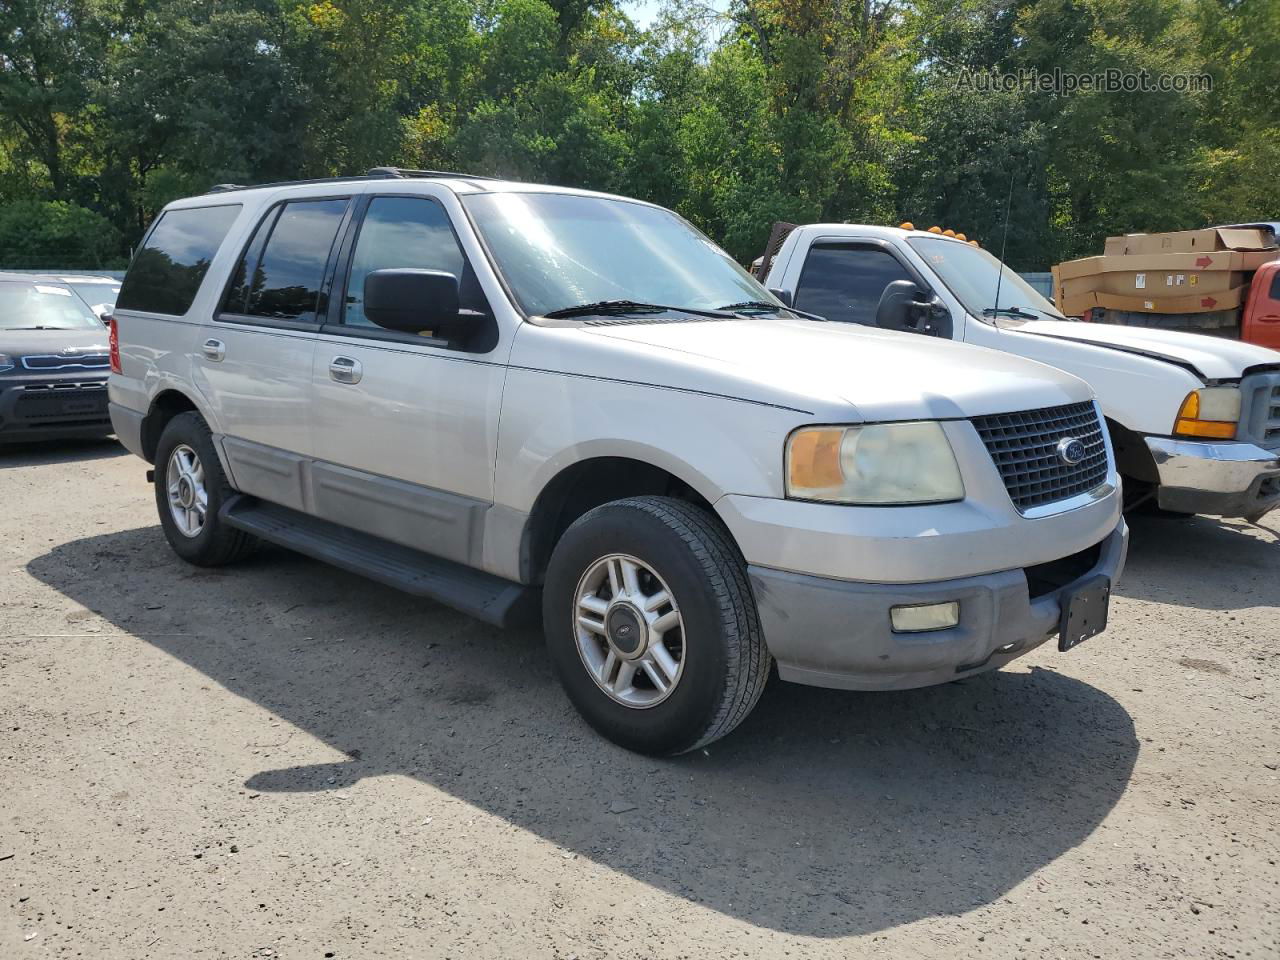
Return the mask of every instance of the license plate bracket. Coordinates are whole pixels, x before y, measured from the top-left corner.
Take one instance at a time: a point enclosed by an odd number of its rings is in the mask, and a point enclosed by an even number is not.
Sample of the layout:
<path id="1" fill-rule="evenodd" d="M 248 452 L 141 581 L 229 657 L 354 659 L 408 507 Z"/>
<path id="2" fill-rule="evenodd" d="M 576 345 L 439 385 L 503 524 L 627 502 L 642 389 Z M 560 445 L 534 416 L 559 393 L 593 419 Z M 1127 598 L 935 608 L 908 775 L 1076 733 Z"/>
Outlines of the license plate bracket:
<path id="1" fill-rule="evenodd" d="M 1111 587 L 1111 579 L 1104 575 L 1097 575 L 1074 588 L 1063 592 L 1060 599 L 1061 613 L 1058 646 L 1059 652 L 1065 652 L 1103 631 L 1107 625 Z"/>

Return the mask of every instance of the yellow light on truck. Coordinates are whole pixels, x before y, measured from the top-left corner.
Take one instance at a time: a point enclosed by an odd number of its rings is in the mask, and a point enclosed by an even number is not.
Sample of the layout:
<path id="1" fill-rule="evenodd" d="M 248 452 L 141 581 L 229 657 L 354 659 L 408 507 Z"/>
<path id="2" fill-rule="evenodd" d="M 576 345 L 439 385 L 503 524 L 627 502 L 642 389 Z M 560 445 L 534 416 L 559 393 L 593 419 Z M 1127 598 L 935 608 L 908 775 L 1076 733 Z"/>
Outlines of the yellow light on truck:
<path id="1" fill-rule="evenodd" d="M 1192 391 L 1184 400 L 1177 415 L 1173 431 L 1175 435 L 1220 439 L 1235 439 L 1240 413 L 1240 395 L 1238 387 L 1215 387 Z"/>
<path id="2" fill-rule="evenodd" d="M 963 233 L 957 232 L 955 235 L 956 239 L 963 241 L 967 241 L 967 236 Z"/>
<path id="3" fill-rule="evenodd" d="M 939 226 L 936 225 L 929 227 L 927 232 L 937 234 L 941 234 L 942 230 Z"/>
<path id="4" fill-rule="evenodd" d="M 844 480 L 840 462 L 840 447 L 845 432 L 843 428 L 812 428 L 799 431 L 793 436 L 790 444 L 787 466 L 791 489 L 799 490 L 838 487 Z"/>
<path id="5" fill-rule="evenodd" d="M 909 221 L 905 221 L 900 224 L 900 229 L 909 230 L 914 230 L 915 228 L 914 224 Z"/>
<path id="6" fill-rule="evenodd" d="M 949 228 L 943 231 L 943 235 L 949 237 L 955 237 L 957 233 L 953 230 Z"/>

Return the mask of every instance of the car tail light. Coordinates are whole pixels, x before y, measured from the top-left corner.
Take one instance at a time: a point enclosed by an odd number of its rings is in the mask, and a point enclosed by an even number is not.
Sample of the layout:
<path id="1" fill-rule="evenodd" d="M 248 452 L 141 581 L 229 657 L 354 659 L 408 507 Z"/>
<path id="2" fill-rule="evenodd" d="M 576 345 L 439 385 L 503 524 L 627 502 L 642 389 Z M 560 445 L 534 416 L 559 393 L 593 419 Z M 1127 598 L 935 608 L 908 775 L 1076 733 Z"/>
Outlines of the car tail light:
<path id="1" fill-rule="evenodd" d="M 109 347 L 110 369 L 113 374 L 122 374 L 122 369 L 119 349 L 118 328 L 114 316 L 109 315 L 102 318 L 109 328 Z"/>

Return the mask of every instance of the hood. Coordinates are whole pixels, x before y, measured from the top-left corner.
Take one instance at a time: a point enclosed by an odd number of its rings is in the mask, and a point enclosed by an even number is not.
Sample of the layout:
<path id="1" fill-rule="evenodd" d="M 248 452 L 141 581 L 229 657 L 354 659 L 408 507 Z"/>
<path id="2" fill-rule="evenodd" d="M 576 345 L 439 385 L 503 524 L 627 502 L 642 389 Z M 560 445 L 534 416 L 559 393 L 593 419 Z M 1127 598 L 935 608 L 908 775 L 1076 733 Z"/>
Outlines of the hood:
<path id="1" fill-rule="evenodd" d="M 1192 368 L 1205 380 L 1227 380 L 1240 378 L 1246 369 L 1259 365 L 1280 364 L 1280 352 L 1232 339 L 1146 327 L 1064 321 L 1032 321 L 1009 329 L 1019 333 L 1027 333 L 1085 342 L 1105 347 L 1139 352 Z"/>
<path id="2" fill-rule="evenodd" d="M 645 362 L 663 360 L 663 369 L 646 371 L 654 383 L 707 391 L 708 381 L 719 382 L 714 391 L 766 403 L 801 404 L 807 399 L 853 405 L 864 420 L 962 418 L 1090 400 L 1093 391 L 1083 381 L 1060 370 L 1007 353 L 918 335 L 847 324 L 767 318 L 749 318 L 722 322 L 654 322 L 580 327 L 575 331 L 628 348 L 628 378 L 643 379 Z"/>
<path id="3" fill-rule="evenodd" d="M 16 357 L 49 354 L 60 354 L 64 350 L 104 354 L 108 353 L 108 331 L 104 326 L 96 329 L 58 330 L 10 330 L 0 329 L 0 352 Z"/>

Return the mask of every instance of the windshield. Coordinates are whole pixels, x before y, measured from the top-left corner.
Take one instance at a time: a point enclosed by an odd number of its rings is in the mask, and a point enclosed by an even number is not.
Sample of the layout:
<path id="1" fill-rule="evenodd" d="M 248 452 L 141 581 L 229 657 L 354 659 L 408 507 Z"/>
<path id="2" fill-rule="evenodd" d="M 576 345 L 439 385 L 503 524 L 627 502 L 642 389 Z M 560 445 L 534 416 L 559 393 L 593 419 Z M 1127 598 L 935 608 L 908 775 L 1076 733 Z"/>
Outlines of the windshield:
<path id="1" fill-rule="evenodd" d="M 102 324 L 91 310 L 65 284 L 22 281 L 0 281 L 0 330 L 41 329 L 73 330 L 80 329 L 102 329 Z"/>
<path id="2" fill-rule="evenodd" d="M 94 308 L 103 307 L 108 314 L 113 309 L 120 290 L 120 283 L 88 282 L 84 281 L 68 280 L 67 284 L 89 305 Z"/>
<path id="3" fill-rule="evenodd" d="M 907 241 L 941 279 L 970 315 L 990 321 L 1019 322 L 1018 312 L 1037 313 L 1056 320 L 1066 319 L 1049 301 L 1006 265 L 1001 276 L 1000 260 L 982 248 L 948 239 L 928 237 L 908 237 Z M 998 307 L 1001 313 L 995 316 L 990 313 Z M 999 284 L 999 304 L 995 302 Z"/>
<path id="4" fill-rule="evenodd" d="M 519 306 L 528 314 L 537 316 L 579 305 L 614 299 L 709 309 L 750 301 L 781 305 L 723 251 L 684 220 L 667 210 L 622 200 L 564 194 L 499 192 L 464 196 L 463 201 Z"/>

